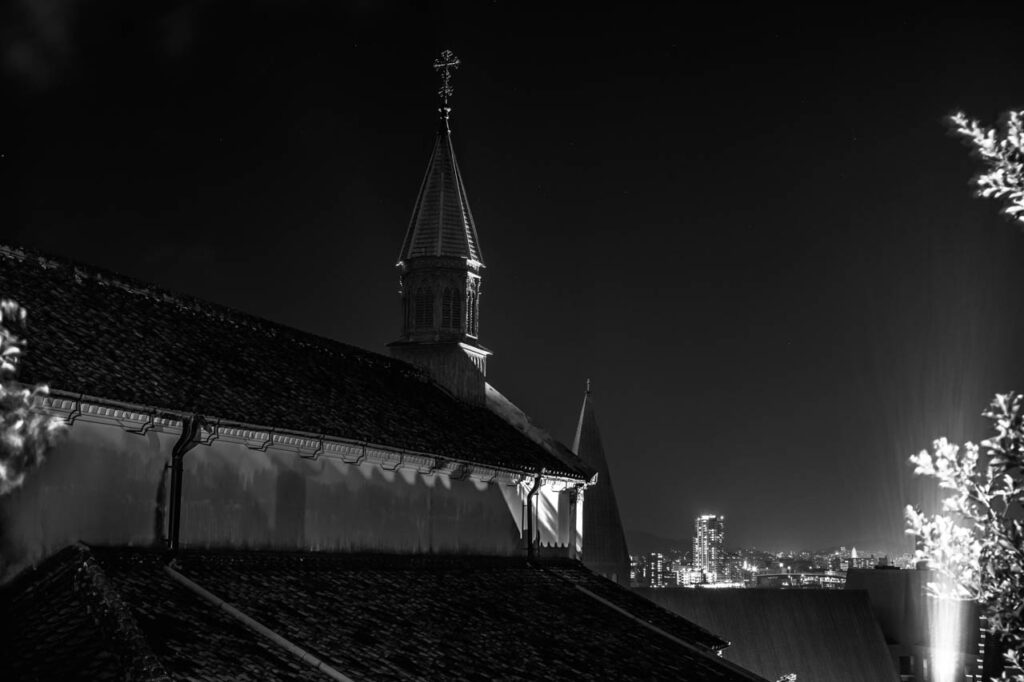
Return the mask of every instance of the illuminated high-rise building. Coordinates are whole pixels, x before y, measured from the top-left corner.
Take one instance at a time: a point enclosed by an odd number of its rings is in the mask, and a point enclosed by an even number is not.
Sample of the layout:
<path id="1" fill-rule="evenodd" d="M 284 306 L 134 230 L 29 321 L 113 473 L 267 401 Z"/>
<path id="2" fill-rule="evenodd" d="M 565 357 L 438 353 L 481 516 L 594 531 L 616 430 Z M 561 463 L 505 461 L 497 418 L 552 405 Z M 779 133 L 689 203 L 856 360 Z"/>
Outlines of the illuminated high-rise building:
<path id="1" fill-rule="evenodd" d="M 701 571 L 706 577 L 707 582 L 712 583 L 717 582 L 723 574 L 724 516 L 709 514 L 696 517 L 693 544 L 693 564 L 694 568 Z"/>
<path id="2" fill-rule="evenodd" d="M 663 553 L 653 552 L 647 555 L 647 573 L 646 577 L 648 586 L 654 588 L 660 588 L 665 587 L 665 562 Z"/>

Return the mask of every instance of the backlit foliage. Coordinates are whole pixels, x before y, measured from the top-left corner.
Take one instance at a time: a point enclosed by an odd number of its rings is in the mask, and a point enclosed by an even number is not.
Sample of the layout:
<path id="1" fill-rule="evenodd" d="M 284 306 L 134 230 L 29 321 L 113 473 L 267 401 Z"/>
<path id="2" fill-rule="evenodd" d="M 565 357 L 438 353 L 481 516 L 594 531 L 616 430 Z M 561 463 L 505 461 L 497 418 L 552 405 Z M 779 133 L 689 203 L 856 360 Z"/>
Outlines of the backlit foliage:
<path id="1" fill-rule="evenodd" d="M 942 501 L 942 513 L 930 517 L 908 505 L 906 511 L 909 532 L 922 540 L 916 559 L 926 562 L 945 579 L 928 585 L 938 597 L 976 600 L 984 608 L 992 630 L 1001 634 L 1008 650 L 1002 679 L 1024 682 L 1024 659 L 1021 649 L 1024 644 L 1024 496 L 1024 432 L 1022 395 L 1011 393 L 997 396 L 984 415 L 993 421 L 997 435 L 977 445 L 968 442 L 962 448 L 943 439 L 935 440 L 933 452 L 923 451 L 911 457 L 916 474 L 937 478 L 940 488 L 951 493 Z"/>
<path id="2" fill-rule="evenodd" d="M 976 120 L 970 119 L 962 112 L 953 113 L 950 118 L 956 133 L 962 136 L 985 166 L 985 171 L 974 178 L 973 183 L 978 187 L 978 195 L 987 198 L 1001 199 L 1004 205 L 1003 212 L 1016 221 L 1024 223 L 1024 111 L 1012 111 L 1007 114 L 1002 130 L 984 127 Z"/>
<path id="3" fill-rule="evenodd" d="M 13 301 L 3 300 L 0 304 L 0 495 L 5 494 L 21 485 L 27 472 L 41 463 L 48 449 L 53 446 L 64 427 L 63 421 L 44 410 L 40 400 L 49 393 L 46 386 L 25 387 L 16 381 L 25 342 L 23 334 L 26 317 L 26 310 Z"/>

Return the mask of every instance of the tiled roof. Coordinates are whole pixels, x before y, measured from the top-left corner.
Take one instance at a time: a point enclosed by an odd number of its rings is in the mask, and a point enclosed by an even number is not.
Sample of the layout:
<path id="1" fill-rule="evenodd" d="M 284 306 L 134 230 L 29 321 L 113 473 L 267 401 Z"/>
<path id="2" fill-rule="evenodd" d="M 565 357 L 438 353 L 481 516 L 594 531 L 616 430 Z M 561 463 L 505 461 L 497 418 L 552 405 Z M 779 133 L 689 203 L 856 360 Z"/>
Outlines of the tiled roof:
<path id="1" fill-rule="evenodd" d="M 465 188 L 454 153 L 450 132 L 446 126 L 441 126 L 436 137 L 434 148 L 415 205 L 399 258 L 399 262 L 421 256 L 452 257 L 472 260 L 482 263 L 483 259 Z"/>
<path id="2" fill-rule="evenodd" d="M 464 556 L 368 555 L 236 551 L 228 552 L 183 552 L 175 565 L 183 575 L 353 680 L 458 679 L 462 680 L 535 679 L 630 680 L 673 679 L 693 682 L 763 680 L 701 648 L 702 631 L 666 612 L 657 623 L 670 637 L 643 624 L 654 606 L 629 591 L 596 577 L 576 562 L 529 564 L 520 559 Z M 124 548 L 92 548 L 91 555 L 130 612 L 133 626 L 143 634 L 145 654 L 152 654 L 170 679 L 319 679 L 315 670 L 235 621 L 167 576 L 159 552 Z M 19 672 L 33 667 L 47 674 L 74 633 L 57 619 L 36 617 L 51 608 L 44 599 L 70 609 L 76 591 L 69 585 L 37 597 L 29 596 L 41 580 L 31 575 L 16 582 L 15 594 L 5 597 L 23 606 L 14 616 L 29 619 L 32 628 L 21 635 L 16 622 L 7 665 Z M 94 660 L 116 661 L 107 653 L 118 644 L 109 634 L 91 643 Z M 64 554 L 61 570 L 72 571 L 90 556 Z"/>
<path id="3" fill-rule="evenodd" d="M 583 477 L 486 408 L 459 401 L 442 390 L 422 372 L 407 363 L 92 268 L 26 250 L 0 246 L 0 297 L 15 299 L 28 309 L 29 344 L 19 379 L 28 383 L 46 382 L 53 389 L 170 410 L 197 411 L 207 417 L 342 438 L 461 461 L 525 471 L 547 468 L 551 472 Z"/>
<path id="4" fill-rule="evenodd" d="M 732 643 L 724 652 L 725 658 L 773 680 L 785 674 L 795 673 L 799 681 L 830 682 L 897 682 L 898 676 L 880 629 L 874 618 L 865 591 L 806 589 L 799 590 L 726 588 L 722 589 L 643 589 L 637 591 L 668 609 L 725 637 Z"/>
<path id="5" fill-rule="evenodd" d="M 694 622 L 680 617 L 675 613 L 645 598 L 638 599 L 635 591 L 627 589 L 608 579 L 597 575 L 590 571 L 580 571 L 575 563 L 567 566 L 552 566 L 547 569 L 553 573 L 572 580 L 576 584 L 603 599 L 636 615 L 646 622 L 659 628 L 680 639 L 697 644 L 708 649 L 719 651 L 729 646 L 729 642 Z"/>
<path id="6" fill-rule="evenodd" d="M 255 638 L 250 630 L 190 592 L 157 577 L 158 556 L 154 553 L 122 570 L 109 567 L 116 554 L 100 564 L 85 547 L 65 550 L 0 590 L 0 628 L 10 655 L 0 657 L 0 678 L 23 680 L 87 679 L 92 680 L 220 679 L 265 681 L 269 669 L 277 680 L 309 680 L 309 670 L 296 658 Z M 125 631 L 141 634 L 140 641 L 129 647 Z M 95 584 L 105 585 L 109 595 L 99 594 Z M 91 569 L 94 574 L 88 582 L 80 576 Z"/>
<path id="7" fill-rule="evenodd" d="M 82 583 L 77 579 L 85 563 L 76 548 L 68 548 L 34 571 L 32 576 L 22 576 L 0 592 L 0 639 L 4 644 L 4 654 L 0 656 L 0 675 L 3 679 L 34 680 L 66 679 L 123 680 L 124 657 L 106 637 L 92 617 L 99 605 L 88 591 L 75 588 Z M 58 641 L 61 649 L 57 656 L 51 647 Z"/>

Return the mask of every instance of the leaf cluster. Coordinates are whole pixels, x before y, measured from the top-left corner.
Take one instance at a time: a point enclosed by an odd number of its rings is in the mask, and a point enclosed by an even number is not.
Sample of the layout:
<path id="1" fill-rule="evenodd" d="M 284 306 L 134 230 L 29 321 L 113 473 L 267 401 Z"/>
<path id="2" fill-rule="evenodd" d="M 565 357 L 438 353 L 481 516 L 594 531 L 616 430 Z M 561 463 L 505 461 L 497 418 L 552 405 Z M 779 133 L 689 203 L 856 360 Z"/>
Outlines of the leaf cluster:
<path id="1" fill-rule="evenodd" d="M 1024 223 L 1024 111 L 1010 111 L 1000 129 L 985 127 L 974 119 L 970 119 L 961 111 L 948 116 L 954 132 L 962 137 L 967 144 L 972 147 L 977 158 L 981 160 L 986 170 L 975 177 L 972 182 L 977 186 L 977 195 L 987 198 L 1001 199 L 1004 205 L 1003 212 L 1016 221 Z"/>
<path id="2" fill-rule="evenodd" d="M 57 441 L 64 428 L 64 421 L 43 409 L 42 400 L 49 392 L 46 386 L 25 387 L 16 381 L 22 355 L 26 344 L 23 336 L 26 317 L 26 310 L 13 301 L 3 300 L 0 304 L 0 496 L 21 485 L 28 471 L 42 463 L 46 453 Z"/>

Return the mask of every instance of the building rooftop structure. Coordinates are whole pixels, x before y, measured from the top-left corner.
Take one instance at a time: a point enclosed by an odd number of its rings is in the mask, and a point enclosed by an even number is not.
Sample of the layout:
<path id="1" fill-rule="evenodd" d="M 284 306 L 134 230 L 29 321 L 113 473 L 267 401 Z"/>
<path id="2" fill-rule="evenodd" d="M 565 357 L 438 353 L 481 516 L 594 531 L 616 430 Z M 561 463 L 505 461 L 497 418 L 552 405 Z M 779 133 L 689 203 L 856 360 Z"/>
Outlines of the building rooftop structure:
<path id="1" fill-rule="evenodd" d="M 731 644 L 723 653 L 726 659 L 773 680 L 794 672 L 798 681 L 831 682 L 895 682 L 898 678 L 880 629 L 872 615 L 866 592 L 845 590 L 792 590 L 725 588 L 717 589 L 637 590 L 641 595 L 729 640 Z"/>
<path id="2" fill-rule="evenodd" d="M 462 679 L 676 679 L 694 682 L 763 682 L 763 678 L 715 655 L 725 641 L 570 561 L 544 561 L 472 556 L 416 556 L 247 551 L 184 551 L 167 570 L 161 552 L 127 548 L 94 548 L 78 545 L 67 548 L 0 591 L 6 653 L 0 664 L 8 679 L 265 680 L 327 679 L 308 662 L 275 645 L 184 584 L 174 574 L 183 576 L 289 641 L 349 680 Z"/>
<path id="3" fill-rule="evenodd" d="M 892 659 L 907 682 L 923 682 L 932 676 L 937 665 L 951 665 L 956 669 L 948 671 L 951 679 L 991 679 L 999 676 L 1002 670 L 1002 645 L 987 633 L 980 608 L 974 601 L 937 600 L 929 596 L 927 584 L 942 579 L 927 569 L 882 569 L 850 569 L 847 574 L 846 589 L 865 591 L 869 596 L 872 611 L 881 628 Z"/>

